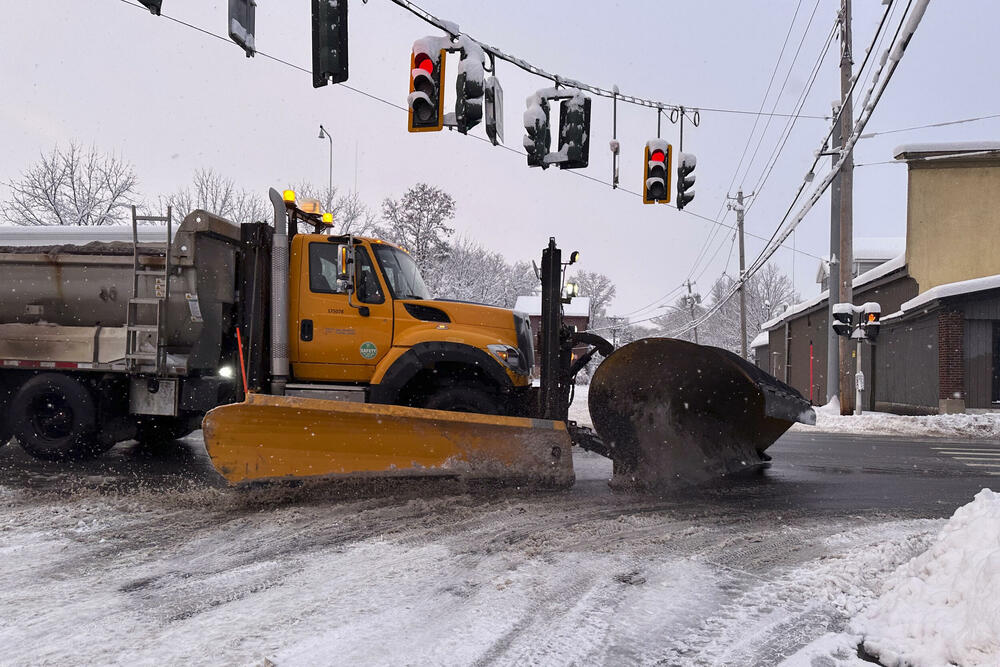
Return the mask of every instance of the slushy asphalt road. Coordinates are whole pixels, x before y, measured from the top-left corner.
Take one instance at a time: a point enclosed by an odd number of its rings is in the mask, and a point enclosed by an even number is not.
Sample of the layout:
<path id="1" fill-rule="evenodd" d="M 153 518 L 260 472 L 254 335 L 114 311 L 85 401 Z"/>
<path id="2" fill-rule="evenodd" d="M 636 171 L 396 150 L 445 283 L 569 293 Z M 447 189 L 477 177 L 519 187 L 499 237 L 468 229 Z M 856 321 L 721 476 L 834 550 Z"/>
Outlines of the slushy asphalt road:
<path id="1" fill-rule="evenodd" d="M 349 490 L 331 484 L 228 490 L 211 466 L 198 433 L 155 453 L 126 442 L 95 461 L 71 464 L 39 463 L 13 444 L 0 448 L 0 630 L 1 662 L 127 664 L 548 664 L 775 665 L 826 633 L 844 631 L 852 617 L 874 599 L 891 571 L 928 547 L 944 520 L 982 488 L 998 483 L 1000 442 L 839 435 L 795 430 L 771 447 L 771 467 L 710 484 L 654 494 L 616 492 L 609 488 L 610 461 L 586 452 L 575 452 L 577 484 L 559 492 L 468 490 L 436 482 Z"/>

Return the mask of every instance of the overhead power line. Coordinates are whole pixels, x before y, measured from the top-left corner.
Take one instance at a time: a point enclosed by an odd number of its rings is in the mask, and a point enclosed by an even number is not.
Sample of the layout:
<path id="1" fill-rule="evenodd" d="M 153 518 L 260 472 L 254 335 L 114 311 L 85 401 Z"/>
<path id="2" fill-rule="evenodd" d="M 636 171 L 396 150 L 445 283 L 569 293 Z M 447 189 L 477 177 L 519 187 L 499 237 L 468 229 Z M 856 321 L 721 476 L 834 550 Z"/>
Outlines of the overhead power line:
<path id="1" fill-rule="evenodd" d="M 860 136 L 861 140 L 883 135 L 923 129 L 949 126 L 962 124 L 981 121 L 996 118 L 1000 118 L 1000 113 L 993 114 L 963 119 L 933 123 L 928 124 L 896 129 L 878 131 L 864 134 Z"/>
<path id="2" fill-rule="evenodd" d="M 755 274 L 780 247 L 826 190 L 850 154 L 880 101 L 925 13 L 929 0 L 909 0 L 889 47 L 880 59 L 876 70 L 871 78 L 871 86 L 866 93 L 861 106 L 862 110 L 850 135 L 845 137 L 839 160 L 822 180 L 800 210 L 773 242 L 769 244 L 741 279 L 737 280 L 730 291 L 700 317 L 670 334 L 676 336 L 700 325 L 717 312 L 738 291 L 739 287 Z M 880 83 L 882 72 L 888 65 L 888 71 Z M 916 1 L 912 14 L 909 9 Z M 784 224 L 787 214 L 778 228 Z"/>
<path id="3" fill-rule="evenodd" d="M 677 104 L 623 94 L 616 89 L 608 89 L 572 78 L 551 73 L 522 58 L 513 55 L 461 32 L 459 25 L 436 17 L 409 0 L 388 0 L 409 11 L 422 20 L 455 38 L 462 34 L 467 38 L 476 43 L 486 52 L 498 59 L 503 60 L 529 73 L 565 86 L 579 89 L 597 96 L 616 99 L 622 102 L 655 109 L 672 110 L 680 110 L 682 106 L 688 109 L 697 109 L 703 112 L 712 112 L 761 116 L 791 117 L 795 114 L 773 112 L 769 114 L 747 110 Z M 829 120 L 830 116 L 798 114 L 799 117 L 821 120 Z"/>

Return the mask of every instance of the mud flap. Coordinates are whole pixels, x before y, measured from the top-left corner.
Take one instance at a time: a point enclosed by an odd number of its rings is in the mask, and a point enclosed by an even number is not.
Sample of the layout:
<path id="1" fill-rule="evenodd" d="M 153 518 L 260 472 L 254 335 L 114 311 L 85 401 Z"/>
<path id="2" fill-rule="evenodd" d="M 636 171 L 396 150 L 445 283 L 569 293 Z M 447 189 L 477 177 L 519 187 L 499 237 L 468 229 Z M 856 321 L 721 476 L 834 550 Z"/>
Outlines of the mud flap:
<path id="1" fill-rule="evenodd" d="M 589 408 L 594 426 L 615 464 L 616 483 L 655 486 L 676 482 L 696 482 L 762 464 L 767 458 L 763 453 L 796 421 L 815 424 L 815 416 L 808 402 L 794 389 L 727 350 L 666 338 L 647 338 L 618 349 L 598 367 L 590 387 Z"/>
<path id="2" fill-rule="evenodd" d="M 250 394 L 245 402 L 215 408 L 206 415 L 203 425 L 205 444 L 214 466 L 230 483 L 291 478 L 327 477 L 344 478 L 409 477 L 434 476 L 549 487 L 571 486 L 574 480 L 570 439 L 564 423 L 544 420 L 460 413 L 378 404 L 365 404 L 306 398 Z"/>

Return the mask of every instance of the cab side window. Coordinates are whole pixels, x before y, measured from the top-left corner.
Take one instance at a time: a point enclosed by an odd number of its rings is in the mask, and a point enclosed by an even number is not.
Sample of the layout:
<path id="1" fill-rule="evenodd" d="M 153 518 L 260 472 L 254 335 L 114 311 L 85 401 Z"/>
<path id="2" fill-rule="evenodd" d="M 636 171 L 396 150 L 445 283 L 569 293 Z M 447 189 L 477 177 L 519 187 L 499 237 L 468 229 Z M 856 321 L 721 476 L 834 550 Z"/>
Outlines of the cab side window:
<path id="1" fill-rule="evenodd" d="M 347 282 L 338 279 L 339 261 L 339 250 L 342 244 L 316 242 L 309 245 L 309 290 L 315 293 L 347 294 Z M 384 293 L 367 250 L 357 246 L 355 254 L 356 267 L 355 280 L 356 296 L 359 302 L 376 304 L 385 302 Z"/>
<path id="2" fill-rule="evenodd" d="M 318 293 L 346 294 L 346 282 L 338 280 L 338 253 L 342 244 L 315 242 L 309 244 L 309 287 L 311 292 Z"/>
<path id="3" fill-rule="evenodd" d="M 358 248 L 355 254 L 355 259 L 357 264 L 356 281 L 356 288 L 358 300 L 363 303 L 384 303 L 385 299 L 383 291 L 369 254 L 365 248 Z"/>

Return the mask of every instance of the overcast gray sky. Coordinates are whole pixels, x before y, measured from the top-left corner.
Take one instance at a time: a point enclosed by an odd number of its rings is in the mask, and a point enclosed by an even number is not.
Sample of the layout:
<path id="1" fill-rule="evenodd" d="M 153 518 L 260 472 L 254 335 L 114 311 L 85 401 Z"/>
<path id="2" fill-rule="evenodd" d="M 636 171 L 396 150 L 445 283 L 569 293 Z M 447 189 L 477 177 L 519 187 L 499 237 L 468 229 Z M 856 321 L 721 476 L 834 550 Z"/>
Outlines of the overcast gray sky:
<path id="1" fill-rule="evenodd" d="M 312 89 L 310 75 L 261 57 L 247 59 L 239 48 L 115 0 L 0 0 L 4 18 L 1 28 L 0 182 L 12 179 L 41 152 L 73 140 L 122 155 L 135 165 L 143 195 L 152 200 L 189 182 L 195 169 L 208 166 L 250 188 L 283 187 L 306 180 L 322 184 L 327 179 L 328 143 L 316 137 L 321 122 L 334 134 L 334 181 L 344 190 L 355 186 L 372 207 L 421 180 L 438 185 L 456 197 L 458 232 L 503 253 L 510 260 L 536 258 L 549 236 L 582 253 L 584 269 L 605 272 L 618 284 L 617 313 L 633 312 L 675 289 L 687 278 L 714 225 L 666 206 L 642 206 L 641 199 L 566 171 L 529 169 L 523 157 L 454 132 L 408 134 L 405 112 L 339 86 Z M 458 23 L 465 32 L 559 74 L 635 95 L 690 106 L 757 111 L 794 12 L 799 10 L 765 110 L 770 109 L 815 6 L 816 12 L 776 108 L 786 112 L 794 105 L 834 23 L 839 0 L 582 2 L 578 0 L 483 2 L 421 0 L 425 10 Z M 996 41 L 1000 4 L 990 0 L 934 0 L 867 130 L 871 132 L 1000 113 Z M 406 104 L 410 47 L 415 39 L 436 31 L 388 0 L 350 0 L 350 85 L 401 106 Z M 703 110 L 700 127 L 685 130 L 685 149 L 698 157 L 696 198 L 688 210 L 714 219 L 718 215 L 755 117 Z M 769 237 L 797 188 L 826 129 L 825 120 L 800 119 L 747 219 L 748 233 Z M 856 169 L 855 236 L 902 236 L 905 229 L 905 166 L 889 164 Z M 257 47 L 307 69 L 311 66 L 309 2 L 257 0 Z M 859 164 L 891 160 L 893 147 L 904 142 L 998 139 L 1000 118 L 976 123 L 880 136 L 860 142 L 855 159 Z M 656 132 L 655 111 L 619 104 L 622 187 L 641 188 L 643 146 Z M 795 280 L 804 297 L 815 293 L 816 258 L 828 251 L 829 201 L 824 197 L 796 233 Z M 496 71 L 505 91 L 506 146 L 520 149 L 525 96 L 549 84 L 501 62 Z M 610 181 L 611 103 L 600 97 L 593 104 L 590 168 L 579 173 Z M 163 0 L 163 12 L 221 35 L 226 33 L 227 2 Z M 711 238 L 708 261 L 695 267 L 696 289 L 705 292 L 724 269 L 737 274 L 730 230 Z M 826 58 L 803 113 L 825 115 L 840 92 L 835 48 Z M 880 0 L 854 0 L 854 43 L 858 65 L 884 8 Z M 754 188 L 786 122 L 774 117 L 753 163 L 734 185 Z M 793 252 L 781 250 L 773 260 L 791 273 Z M 764 243 L 750 236 L 746 252 L 754 257 Z M 677 148 L 677 128 L 665 123 L 664 134 Z M 762 118 L 750 147 L 751 154 L 767 121 Z"/>

